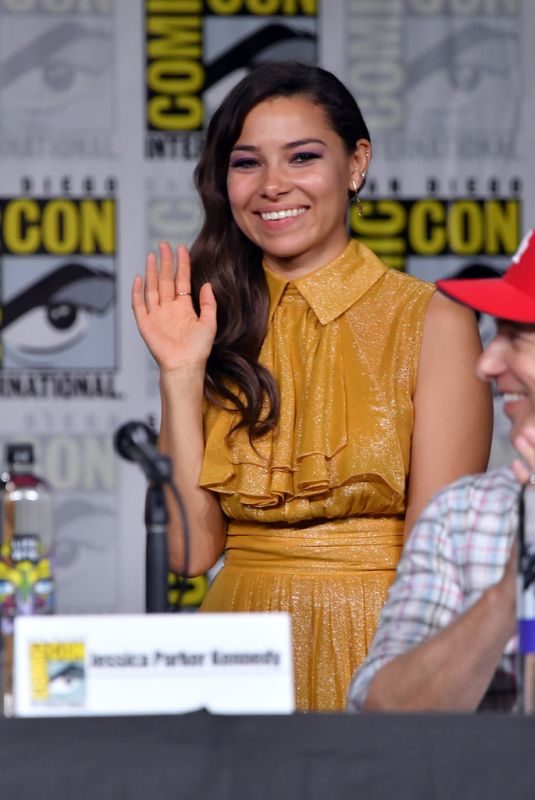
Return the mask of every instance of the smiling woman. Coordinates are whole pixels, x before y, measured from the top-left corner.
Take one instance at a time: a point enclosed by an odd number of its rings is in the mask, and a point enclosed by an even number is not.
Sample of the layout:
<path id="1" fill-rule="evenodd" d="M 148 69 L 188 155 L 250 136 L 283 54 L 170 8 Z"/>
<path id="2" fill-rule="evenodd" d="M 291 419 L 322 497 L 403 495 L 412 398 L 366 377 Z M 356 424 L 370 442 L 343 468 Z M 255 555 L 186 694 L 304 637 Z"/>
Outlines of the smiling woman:
<path id="1" fill-rule="evenodd" d="M 341 710 L 351 675 L 365 657 L 403 546 L 403 538 L 432 492 L 459 475 L 485 468 L 490 440 L 490 394 L 474 373 L 480 346 L 475 320 L 471 313 L 436 293 L 431 285 L 385 267 L 368 248 L 347 236 L 347 203 L 363 186 L 372 154 L 369 132 L 353 97 L 334 75 L 322 69 L 283 61 L 257 68 L 232 90 L 212 118 L 195 178 L 205 210 L 204 224 L 190 254 L 179 246 L 176 261 L 167 242 L 160 245 L 160 266 L 154 253 L 148 255 L 145 281 L 138 275 L 133 286 L 133 305 L 139 329 L 160 367 L 162 408 L 160 446 L 172 459 L 175 479 L 187 506 L 192 534 L 190 561 L 192 575 L 207 570 L 225 551 L 225 562 L 208 592 L 203 611 L 288 611 L 292 617 L 297 708 L 304 710 Z M 180 520 L 173 514 L 170 525 L 170 554 L 175 570 L 181 571 L 183 560 Z"/>
<path id="2" fill-rule="evenodd" d="M 227 184 L 230 206 L 234 219 L 244 234 L 262 250 L 266 267 L 281 275 L 302 276 L 326 264 L 340 254 L 347 243 L 346 217 L 348 193 L 353 182 L 362 183 L 369 162 L 371 145 L 368 139 L 361 138 L 349 152 L 329 121 L 323 108 L 304 96 L 272 98 L 258 104 L 247 116 L 239 138 L 231 152 Z"/>

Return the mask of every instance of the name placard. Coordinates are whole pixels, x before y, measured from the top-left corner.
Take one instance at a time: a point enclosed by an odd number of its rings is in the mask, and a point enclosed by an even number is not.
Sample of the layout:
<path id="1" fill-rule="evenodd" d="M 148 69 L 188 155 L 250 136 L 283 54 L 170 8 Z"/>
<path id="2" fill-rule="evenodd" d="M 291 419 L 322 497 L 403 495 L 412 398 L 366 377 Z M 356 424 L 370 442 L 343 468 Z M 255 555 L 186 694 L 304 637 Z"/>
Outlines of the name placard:
<path id="1" fill-rule="evenodd" d="M 67 716 L 183 713 L 205 708 L 214 713 L 291 713 L 294 709 L 293 666 L 291 651 L 291 629 L 289 615 L 282 613 L 230 613 L 224 614 L 194 613 L 153 615 L 21 616 L 15 621 L 14 676 L 15 715 L 20 716 Z"/>

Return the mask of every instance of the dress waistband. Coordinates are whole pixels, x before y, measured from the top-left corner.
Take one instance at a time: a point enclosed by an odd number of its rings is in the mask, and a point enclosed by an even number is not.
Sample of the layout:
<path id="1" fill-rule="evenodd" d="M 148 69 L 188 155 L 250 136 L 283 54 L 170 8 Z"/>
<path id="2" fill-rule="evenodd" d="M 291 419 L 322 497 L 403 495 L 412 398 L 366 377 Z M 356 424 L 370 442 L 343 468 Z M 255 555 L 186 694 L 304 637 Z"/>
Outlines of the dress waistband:
<path id="1" fill-rule="evenodd" d="M 302 527 L 288 526 L 270 526 L 258 523 L 231 521 L 228 527 L 225 555 L 225 567 L 235 568 L 301 571 L 334 570 L 338 571 L 389 570 L 395 569 L 399 560 L 403 544 L 403 520 L 395 518 L 362 518 L 328 520 Z"/>

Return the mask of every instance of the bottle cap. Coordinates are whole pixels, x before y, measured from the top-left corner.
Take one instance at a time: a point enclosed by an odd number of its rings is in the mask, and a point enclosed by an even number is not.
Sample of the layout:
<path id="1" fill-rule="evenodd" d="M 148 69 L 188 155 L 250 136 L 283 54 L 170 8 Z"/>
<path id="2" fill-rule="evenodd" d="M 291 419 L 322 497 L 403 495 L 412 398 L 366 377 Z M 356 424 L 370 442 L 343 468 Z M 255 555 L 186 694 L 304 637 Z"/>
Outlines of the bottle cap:
<path id="1" fill-rule="evenodd" d="M 33 445 L 30 443 L 15 443 L 13 444 L 7 444 L 5 454 L 6 461 L 9 466 L 17 464 L 31 466 L 34 462 L 34 456 Z"/>

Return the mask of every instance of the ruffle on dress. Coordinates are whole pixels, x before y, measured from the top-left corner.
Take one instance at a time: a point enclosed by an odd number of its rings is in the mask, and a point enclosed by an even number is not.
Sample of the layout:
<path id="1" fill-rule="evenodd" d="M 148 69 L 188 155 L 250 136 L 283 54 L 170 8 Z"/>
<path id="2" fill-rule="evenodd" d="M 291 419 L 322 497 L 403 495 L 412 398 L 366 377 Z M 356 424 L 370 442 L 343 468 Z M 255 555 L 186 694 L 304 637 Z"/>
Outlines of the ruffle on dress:
<path id="1" fill-rule="evenodd" d="M 339 488 L 350 487 L 360 513 L 374 513 L 374 507 L 366 508 L 355 490 L 356 484 L 377 484 L 379 493 L 403 500 L 407 465 L 398 434 L 398 425 L 392 400 L 370 361 L 369 351 L 373 343 L 365 339 L 357 340 L 345 313 L 388 271 L 366 247 L 352 240 L 338 258 L 325 267 L 292 283 L 266 270 L 271 302 L 269 326 L 259 359 L 277 381 L 281 399 L 281 413 L 276 428 L 251 444 L 246 429 L 229 434 L 236 421 L 235 412 L 209 407 L 205 417 L 205 455 L 200 483 L 205 488 L 236 499 L 242 505 L 265 510 L 303 499 L 318 500 Z M 297 511 L 285 520 L 300 516 Z"/>

